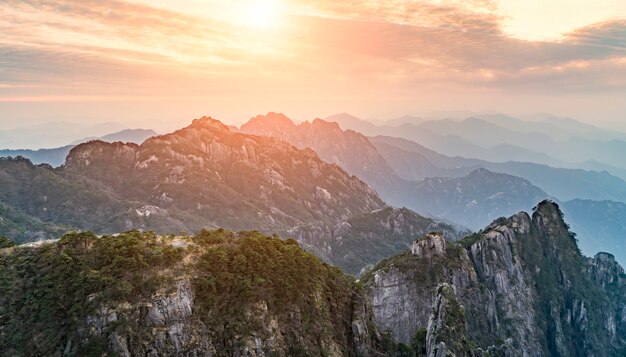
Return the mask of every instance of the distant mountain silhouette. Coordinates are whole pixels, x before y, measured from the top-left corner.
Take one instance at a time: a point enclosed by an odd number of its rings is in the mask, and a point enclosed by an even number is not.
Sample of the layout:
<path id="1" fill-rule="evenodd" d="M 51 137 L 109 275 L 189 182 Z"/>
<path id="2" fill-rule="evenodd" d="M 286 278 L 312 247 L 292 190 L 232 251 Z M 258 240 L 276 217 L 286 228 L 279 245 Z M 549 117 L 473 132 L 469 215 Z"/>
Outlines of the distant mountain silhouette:
<path id="1" fill-rule="evenodd" d="M 154 131 L 149 129 L 124 129 L 124 130 L 99 137 L 91 137 L 78 140 L 69 145 L 57 148 L 32 150 L 28 149 L 14 150 L 0 150 L 0 157 L 10 157 L 23 156 L 35 164 L 40 164 L 44 163 L 56 167 L 62 165 L 65 161 L 66 156 L 75 145 L 92 140 L 100 140 L 108 142 L 114 142 L 118 141 L 135 143 L 139 144 L 148 138 L 159 134 Z"/>
<path id="2" fill-rule="evenodd" d="M 514 161 L 524 161 L 568 168 L 578 168 L 580 162 L 593 160 L 607 164 L 606 169 L 614 167 L 620 170 L 626 169 L 626 160 L 620 153 L 626 151 L 626 134 L 612 132 L 569 119 L 555 119 L 539 122 L 532 122 L 502 115 L 485 115 L 459 119 L 428 120 L 417 123 L 405 123 L 398 125 L 377 125 L 363 121 L 347 114 L 328 117 L 339 122 L 342 127 L 356 130 L 370 136 L 380 135 L 405 138 L 419 143 L 440 153 L 450 156 L 460 155 L 470 158 L 475 158 L 498 162 Z"/>

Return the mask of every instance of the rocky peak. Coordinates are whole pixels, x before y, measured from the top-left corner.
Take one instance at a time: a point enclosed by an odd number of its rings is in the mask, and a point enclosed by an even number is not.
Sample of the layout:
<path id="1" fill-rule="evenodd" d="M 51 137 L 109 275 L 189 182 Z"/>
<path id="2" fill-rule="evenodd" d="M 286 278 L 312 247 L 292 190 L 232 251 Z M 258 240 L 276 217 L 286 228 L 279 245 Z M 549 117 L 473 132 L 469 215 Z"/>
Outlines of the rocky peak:
<path id="1" fill-rule="evenodd" d="M 360 133 L 342 130 L 337 122 L 331 122 L 320 119 L 315 119 L 311 122 L 304 122 L 297 125 L 283 115 L 270 113 L 266 116 L 257 116 L 241 127 L 241 132 L 256 135 L 269 136 L 285 140 L 299 148 L 311 148 L 326 162 L 335 163 L 352 175 L 356 175 L 377 190 L 384 198 L 392 203 L 399 203 L 401 194 L 400 189 L 405 183 L 398 177 L 390 166 L 366 137 Z"/>
<path id="2" fill-rule="evenodd" d="M 588 258 L 589 266 L 588 271 L 593 280 L 606 287 L 619 284 L 626 281 L 626 276 L 622 267 L 617 262 L 612 254 L 604 252 L 601 252 L 596 254 L 594 258 Z"/>
<path id="3" fill-rule="evenodd" d="M 411 250 L 412 254 L 421 258 L 432 258 L 442 256 L 446 253 L 446 241 L 442 233 L 432 232 L 423 237 L 416 240 L 412 245 Z"/>
<path id="4" fill-rule="evenodd" d="M 313 127 L 323 128 L 329 130 L 337 132 L 342 132 L 342 130 L 337 122 L 331 122 L 318 118 L 316 118 L 309 124 Z"/>
<path id="5" fill-rule="evenodd" d="M 193 120 L 191 125 L 186 128 L 208 128 L 222 132 L 230 132 L 230 128 L 224 124 L 220 121 L 211 117 L 204 116 L 200 118 Z"/>
<path id="6" fill-rule="evenodd" d="M 510 217 L 497 219 L 480 233 L 469 236 L 457 243 L 447 242 L 446 247 L 440 248 L 442 240 L 431 234 L 413 244 L 411 255 L 407 253 L 389 259 L 364 276 L 372 277 L 364 282 L 372 298 L 376 322 L 381 330 L 390 330 L 399 342 L 408 343 L 420 329 L 429 329 L 425 343 L 431 357 L 452 352 L 459 356 L 459 350 L 449 345 L 455 341 L 460 343 L 457 347 L 466 346 L 465 339 L 480 350 L 503 355 L 569 355 L 573 356 L 612 355 L 626 346 L 624 332 L 626 307 L 624 303 L 626 274 L 610 254 L 600 253 L 593 258 L 586 259 L 582 256 L 557 204 L 547 200 L 538 204 L 531 218 L 528 214 L 521 212 Z M 460 305 L 458 317 L 465 318 L 465 334 L 446 340 L 440 332 L 446 327 L 454 328 L 462 325 L 446 319 L 446 306 L 455 301 Z M 432 313 L 426 322 L 423 315 Z M 443 259 L 439 257 L 442 250 L 446 253 Z M 472 355 L 464 352 L 460 355 Z"/>
<path id="7" fill-rule="evenodd" d="M 297 128 L 294 122 L 282 113 L 269 112 L 265 115 L 259 115 L 250 119 L 249 121 L 241 126 L 240 130 L 245 133 L 253 133 L 259 135 L 273 136 L 274 133 L 281 133 L 280 137 L 283 138 Z"/>

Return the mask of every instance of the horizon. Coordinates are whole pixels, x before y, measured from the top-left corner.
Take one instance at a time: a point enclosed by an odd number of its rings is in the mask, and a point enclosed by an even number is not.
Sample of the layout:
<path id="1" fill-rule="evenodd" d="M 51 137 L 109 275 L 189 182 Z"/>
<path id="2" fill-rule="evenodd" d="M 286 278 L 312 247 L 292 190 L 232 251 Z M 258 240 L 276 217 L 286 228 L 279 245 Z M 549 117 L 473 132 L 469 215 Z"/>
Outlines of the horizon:
<path id="1" fill-rule="evenodd" d="M 381 120 L 436 111 L 464 110 L 501 112 L 514 116 L 544 112 L 626 132 L 626 30 L 626 4 L 615 0 L 602 0 L 602 6 L 581 1 L 519 2 L 508 0 L 370 2 L 358 0 L 345 4 L 299 0 L 193 1 L 98 1 L 76 2 L 45 0 L 23 2 L 10 0 L 0 3 L 0 27 L 6 35 L 0 46 L 0 127 L 48 120 L 96 122 L 121 121 L 131 127 L 150 122 L 177 122 L 209 114 L 231 124 L 262 112 L 281 111 L 300 121 L 346 111 L 366 120 Z"/>

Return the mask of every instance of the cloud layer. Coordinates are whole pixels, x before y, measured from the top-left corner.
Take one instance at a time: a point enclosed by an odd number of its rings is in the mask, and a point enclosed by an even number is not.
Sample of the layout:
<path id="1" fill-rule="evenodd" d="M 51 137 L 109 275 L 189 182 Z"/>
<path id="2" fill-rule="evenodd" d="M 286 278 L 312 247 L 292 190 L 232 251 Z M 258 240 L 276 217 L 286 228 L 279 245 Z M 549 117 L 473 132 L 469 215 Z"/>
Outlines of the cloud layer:
<path id="1" fill-rule="evenodd" d="M 444 96 L 447 90 L 530 91 L 534 93 L 623 91 L 626 87 L 626 21 L 617 19 L 586 26 L 567 34 L 558 42 L 526 41 L 507 36 L 502 30 L 505 17 L 498 9 L 498 2 L 489 0 L 453 1 L 362 0 L 332 1 L 294 0 L 286 4 L 280 26 L 265 30 L 243 26 L 240 19 L 229 21 L 230 14 L 220 14 L 220 1 L 162 2 L 160 9 L 138 1 L 5 0 L 0 3 L 0 96 L 5 102 L 21 97 L 74 95 L 133 96 L 237 95 L 269 88 L 268 93 L 287 95 L 296 89 L 304 95 L 356 95 L 364 93 L 368 87 L 393 95 L 408 95 L 438 87 Z"/>

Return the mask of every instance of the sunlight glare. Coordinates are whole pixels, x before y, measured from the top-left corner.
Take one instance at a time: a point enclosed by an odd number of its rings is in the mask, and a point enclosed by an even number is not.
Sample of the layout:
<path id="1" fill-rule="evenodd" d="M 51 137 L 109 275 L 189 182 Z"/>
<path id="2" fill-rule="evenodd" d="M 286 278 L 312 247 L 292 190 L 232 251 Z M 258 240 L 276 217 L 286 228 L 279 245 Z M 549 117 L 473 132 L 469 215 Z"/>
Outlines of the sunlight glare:
<path id="1" fill-rule="evenodd" d="M 280 20 L 281 10 L 281 5 L 279 0 L 250 0 L 248 7 L 245 22 L 249 26 L 257 28 L 267 28 L 276 26 Z"/>

